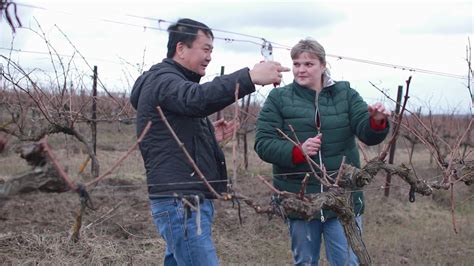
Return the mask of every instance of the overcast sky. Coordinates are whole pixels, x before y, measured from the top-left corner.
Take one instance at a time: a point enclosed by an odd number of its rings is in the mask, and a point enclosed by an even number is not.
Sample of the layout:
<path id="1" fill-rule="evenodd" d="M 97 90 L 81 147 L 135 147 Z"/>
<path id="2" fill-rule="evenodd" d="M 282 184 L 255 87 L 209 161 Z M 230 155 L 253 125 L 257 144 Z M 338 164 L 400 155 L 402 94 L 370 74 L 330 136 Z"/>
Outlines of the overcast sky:
<path id="1" fill-rule="evenodd" d="M 334 79 L 348 81 L 370 103 L 381 101 L 392 106 L 368 81 L 375 84 L 395 98 L 397 85 L 403 85 L 408 76 L 412 75 L 410 103 L 413 109 L 418 106 L 429 107 L 438 112 L 458 110 L 464 113 L 471 111 L 470 96 L 467 87 L 467 75 L 466 48 L 469 37 L 473 43 L 473 19 L 474 7 L 472 1 L 310 1 L 203 1 L 63 1 L 18 1 L 18 13 L 24 26 L 38 32 L 38 22 L 52 45 L 67 63 L 75 50 L 60 30 L 65 34 L 90 65 L 97 65 L 101 79 L 109 90 L 130 91 L 130 86 L 138 75 L 137 64 L 145 63 L 145 69 L 162 60 L 166 55 L 167 29 L 169 23 L 185 17 L 201 21 L 214 29 L 215 36 L 213 58 L 203 82 L 211 79 L 220 72 L 220 67 L 225 66 L 226 73 L 245 67 L 251 67 L 262 59 L 259 46 L 263 38 L 275 43 L 274 59 L 287 66 L 292 66 L 288 48 L 307 36 L 317 40 L 326 48 L 328 62 Z M 47 47 L 41 37 L 29 29 L 18 29 L 12 43 L 12 33 L 3 17 L 0 26 L 0 48 L 11 47 L 25 51 L 21 53 L 13 52 L 11 57 L 27 69 L 39 68 L 51 74 L 51 60 L 47 54 L 26 52 L 47 52 Z M 420 69 L 414 72 L 360 62 L 351 58 Z M 74 67 L 86 73 L 90 73 L 81 56 L 75 54 Z M 284 83 L 292 83 L 292 73 L 284 74 Z M 267 86 L 259 91 L 264 95 L 271 89 Z M 8 50 L 1 49 L 0 54 L 8 55 Z M 423 72 L 439 72 L 436 76 Z M 225 31 L 237 32 L 244 35 L 233 34 Z M 158 24 L 158 18 L 166 21 Z M 234 39 L 227 42 L 221 38 Z"/>

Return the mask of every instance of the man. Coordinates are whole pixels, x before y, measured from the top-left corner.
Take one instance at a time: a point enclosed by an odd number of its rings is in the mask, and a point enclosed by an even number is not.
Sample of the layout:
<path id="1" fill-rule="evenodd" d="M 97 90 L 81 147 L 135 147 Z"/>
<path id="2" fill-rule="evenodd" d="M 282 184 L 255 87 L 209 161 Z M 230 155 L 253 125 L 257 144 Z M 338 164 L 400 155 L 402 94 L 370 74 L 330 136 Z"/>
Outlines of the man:
<path id="1" fill-rule="evenodd" d="M 225 137 L 221 134 L 215 135 L 213 126 L 207 116 L 222 109 L 235 101 L 235 86 L 239 84 L 239 99 L 255 91 L 255 84 L 264 85 L 281 82 L 282 71 L 290 71 L 274 61 L 256 64 L 252 70 L 244 68 L 231 74 L 217 77 L 211 82 L 199 84 L 200 78 L 205 75 L 206 68 L 210 62 L 213 49 L 213 33 L 205 24 L 189 19 L 182 19 L 168 28 L 169 35 L 167 58 L 139 77 L 133 87 L 131 98 L 132 105 L 137 109 L 137 134 L 141 133 L 148 121 L 152 121 L 152 127 L 139 145 L 145 164 L 152 215 L 158 230 L 167 243 L 164 265 L 218 265 L 218 260 L 211 236 L 211 229 L 214 211 L 212 201 L 214 197 L 200 179 L 158 114 L 156 107 L 160 106 L 175 132 L 206 178 L 219 194 L 227 190 L 227 178 L 224 154 L 218 145 L 218 141 Z M 220 132 L 225 132 L 234 127 L 233 123 L 220 122 L 217 126 Z M 191 210 L 184 202 L 191 202 L 198 210 Z"/>

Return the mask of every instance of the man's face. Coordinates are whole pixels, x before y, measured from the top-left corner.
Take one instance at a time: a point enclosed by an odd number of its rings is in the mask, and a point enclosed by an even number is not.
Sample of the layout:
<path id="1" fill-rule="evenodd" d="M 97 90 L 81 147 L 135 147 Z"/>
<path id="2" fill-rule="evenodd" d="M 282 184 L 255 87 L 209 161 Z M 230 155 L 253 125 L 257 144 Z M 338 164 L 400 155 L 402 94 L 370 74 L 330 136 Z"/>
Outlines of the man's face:
<path id="1" fill-rule="evenodd" d="M 325 69 L 325 65 L 321 63 L 317 57 L 306 52 L 302 52 L 297 58 L 293 59 L 293 73 L 295 81 L 300 85 L 309 88 L 314 89 L 321 85 L 321 80 L 322 74 Z"/>
<path id="2" fill-rule="evenodd" d="M 197 73 L 204 77 L 206 68 L 211 60 L 211 54 L 213 50 L 213 40 L 208 36 L 200 30 L 199 30 L 196 38 L 190 47 L 188 47 L 184 44 L 182 44 L 182 49 L 179 55 L 181 59 L 179 63 L 185 67 Z"/>

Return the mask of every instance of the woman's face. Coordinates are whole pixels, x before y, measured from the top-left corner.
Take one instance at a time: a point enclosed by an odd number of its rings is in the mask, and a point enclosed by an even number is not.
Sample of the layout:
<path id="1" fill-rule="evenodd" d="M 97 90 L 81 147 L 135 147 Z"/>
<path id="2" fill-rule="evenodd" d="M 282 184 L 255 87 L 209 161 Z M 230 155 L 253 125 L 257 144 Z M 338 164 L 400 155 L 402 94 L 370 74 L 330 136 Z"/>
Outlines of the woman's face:
<path id="1" fill-rule="evenodd" d="M 314 55 L 310 54 L 306 52 L 303 52 L 293 60 L 293 73 L 295 81 L 300 85 L 309 88 L 316 90 L 321 89 L 322 85 L 322 75 L 325 70 L 325 64 L 321 64 L 320 60 Z"/>

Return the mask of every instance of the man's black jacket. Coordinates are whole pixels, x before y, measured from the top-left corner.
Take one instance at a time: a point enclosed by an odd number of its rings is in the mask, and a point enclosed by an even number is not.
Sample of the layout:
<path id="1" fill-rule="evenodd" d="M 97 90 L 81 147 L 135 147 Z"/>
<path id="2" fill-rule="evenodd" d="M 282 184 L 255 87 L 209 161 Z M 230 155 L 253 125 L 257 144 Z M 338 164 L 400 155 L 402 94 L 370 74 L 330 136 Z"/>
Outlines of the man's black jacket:
<path id="1" fill-rule="evenodd" d="M 235 86 L 239 82 L 239 99 L 255 91 L 255 87 L 250 78 L 249 69 L 245 68 L 228 75 L 217 77 L 211 82 L 199 84 L 201 78 L 198 74 L 187 69 L 170 59 L 164 59 L 162 62 L 153 66 L 136 80 L 131 95 L 131 103 L 137 111 L 137 135 L 141 133 L 148 121 L 152 121 L 152 127 L 139 145 L 146 169 L 149 197 L 153 198 L 178 194 L 203 194 L 208 198 L 214 197 L 200 180 L 197 174 L 161 119 L 156 107 L 160 106 L 172 127 L 180 140 L 191 155 L 201 171 L 218 193 L 226 191 L 227 181 L 227 175 L 224 155 L 215 138 L 213 127 L 207 116 L 216 112 L 231 104 L 235 101 Z"/>

